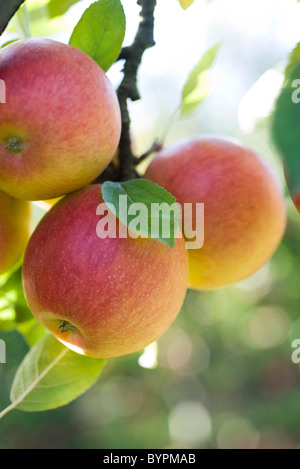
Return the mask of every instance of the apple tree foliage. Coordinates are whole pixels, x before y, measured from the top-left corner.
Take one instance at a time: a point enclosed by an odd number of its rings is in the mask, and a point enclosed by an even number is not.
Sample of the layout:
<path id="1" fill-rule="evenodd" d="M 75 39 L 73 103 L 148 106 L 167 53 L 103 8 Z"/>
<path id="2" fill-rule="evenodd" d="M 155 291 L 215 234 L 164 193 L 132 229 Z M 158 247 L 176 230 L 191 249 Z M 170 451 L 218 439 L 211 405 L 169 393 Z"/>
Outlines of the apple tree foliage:
<path id="1" fill-rule="evenodd" d="M 283 159 L 289 190 L 292 197 L 300 192 L 300 102 L 299 98 L 300 76 L 300 42 L 291 53 L 285 71 L 284 83 L 276 102 L 272 123 L 272 133 L 273 139 Z"/>
<path id="2" fill-rule="evenodd" d="M 22 266 L 20 264 L 17 269 L 0 276 L 0 331 L 17 330 L 27 342 L 29 351 L 20 365 L 13 380 L 10 396 L 11 404 L 0 413 L 0 418 L 15 408 L 29 412 L 53 409 L 67 404 L 77 398 L 98 380 L 107 361 L 82 356 L 70 350 L 60 343 L 39 324 L 30 312 L 23 294 L 21 275 Z M 122 115 L 124 147 L 131 147 L 128 139 L 130 120 L 126 104 L 128 99 L 141 99 L 136 85 L 137 73 L 145 48 L 155 45 L 153 40 L 142 48 L 136 47 L 144 23 L 153 31 L 155 0 L 137 0 L 142 10 L 152 4 L 152 18 L 142 18 L 134 43 L 129 47 L 122 47 L 126 29 L 126 20 L 121 0 L 98 0 L 86 9 L 71 35 L 70 44 L 82 50 L 91 57 L 106 71 L 118 60 L 124 60 L 124 78 L 117 91 Z M 152 202 L 172 204 L 176 201 L 169 193 L 155 184 L 132 176 L 137 174 L 135 167 L 163 143 L 164 134 L 154 144 L 145 155 L 139 157 L 129 154 L 130 158 L 120 158 L 121 178 L 110 178 L 109 171 L 105 176 L 102 192 L 105 202 L 114 204 L 117 216 L 121 216 L 118 212 L 118 195 L 127 195 L 130 206 L 142 201 L 148 206 Z M 220 44 L 215 44 L 201 57 L 195 57 L 195 65 L 184 84 L 179 102 L 170 118 L 179 119 L 191 114 L 209 93 L 211 84 L 210 71 L 220 48 Z M 24 9 L 24 0 L 2 1 L 0 7 L 0 34 L 4 31 L 12 18 L 16 15 L 20 23 L 20 29 L 25 37 L 30 33 L 30 25 Z M 36 17 L 46 15 L 48 19 L 63 15 L 77 0 L 48 0 L 46 7 L 36 11 Z M 166 240 L 158 235 L 158 242 L 164 242 L 172 247 L 179 216 L 174 216 L 172 236 Z M 300 181 L 300 165 L 298 157 L 298 165 L 291 166 L 295 175 L 294 188 Z M 43 210 L 34 206 L 35 226 L 44 215 Z M 196 0 L 176 0 L 185 11 Z M 143 228 L 148 234 L 151 228 L 149 220 L 145 218 Z M 288 168 L 295 155 L 291 159 L 286 153 Z M 278 110 L 274 113 L 280 114 L 281 103 L 278 101 Z M 159 217 L 165 216 L 160 212 Z"/>

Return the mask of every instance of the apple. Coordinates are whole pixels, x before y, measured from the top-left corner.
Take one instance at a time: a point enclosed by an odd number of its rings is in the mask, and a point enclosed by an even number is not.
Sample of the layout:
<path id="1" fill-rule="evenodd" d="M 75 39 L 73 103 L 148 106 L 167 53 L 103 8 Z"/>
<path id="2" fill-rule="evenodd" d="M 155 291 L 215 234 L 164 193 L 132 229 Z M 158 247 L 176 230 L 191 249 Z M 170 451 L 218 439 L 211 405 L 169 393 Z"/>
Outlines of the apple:
<path id="1" fill-rule="evenodd" d="M 174 249 L 154 239 L 113 236 L 114 231 L 110 228 L 107 237 L 103 236 L 105 228 L 99 228 L 100 217 L 96 214 L 97 208 L 103 202 L 100 184 L 94 184 L 67 196 L 54 205 L 42 219 L 31 237 L 26 250 L 23 267 L 23 284 L 25 296 L 32 313 L 49 331 L 67 346 L 79 353 L 94 357 L 108 358 L 126 355 L 139 351 L 157 339 L 168 329 L 180 310 L 187 290 L 188 274 L 188 260 L 183 237 L 176 238 Z M 118 223 L 114 215 L 109 211 L 111 219 Z"/>
<path id="2" fill-rule="evenodd" d="M 0 192 L 0 274 L 2 274 L 15 266 L 15 265 L 20 259 L 25 249 L 30 234 L 31 224 L 31 211 L 29 202 L 18 200 L 1 191 Z"/>
<path id="3" fill-rule="evenodd" d="M 296 208 L 297 208 L 297 209 L 300 214 L 300 192 L 299 192 L 293 196 L 292 199 Z"/>
<path id="4" fill-rule="evenodd" d="M 190 270 L 189 287 L 202 290 L 215 289 L 238 282 L 250 276 L 268 261 L 281 241 L 286 225 L 286 214 L 285 203 L 280 183 L 269 164 L 253 151 L 226 138 L 215 136 L 194 136 L 171 144 L 156 155 L 146 170 L 145 177 L 162 186 L 174 195 L 179 203 L 204 203 L 204 245 L 198 249 L 188 249 Z"/>
<path id="5" fill-rule="evenodd" d="M 110 81 L 97 63 L 79 49 L 54 40 L 34 38 L 21 40 L 7 46 L 0 50 L 0 77 L 6 84 L 6 103 L 0 105 L 0 189 L 17 198 L 29 200 L 42 200 L 55 198 L 80 189 L 95 179 L 108 165 L 116 152 L 121 132 L 121 119 L 118 99 Z"/>

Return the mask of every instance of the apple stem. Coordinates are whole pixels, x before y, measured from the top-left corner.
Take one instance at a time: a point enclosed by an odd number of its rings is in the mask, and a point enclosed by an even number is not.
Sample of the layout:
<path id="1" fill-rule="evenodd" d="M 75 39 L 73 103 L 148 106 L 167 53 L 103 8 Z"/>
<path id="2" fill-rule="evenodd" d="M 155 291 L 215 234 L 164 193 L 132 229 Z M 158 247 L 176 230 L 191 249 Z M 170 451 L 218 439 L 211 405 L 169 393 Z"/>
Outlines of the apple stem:
<path id="1" fill-rule="evenodd" d="M 61 333 L 69 332 L 71 331 L 75 331 L 76 329 L 76 327 L 66 321 L 63 320 L 60 326 L 59 327 Z"/>
<path id="2" fill-rule="evenodd" d="M 15 154 L 21 153 L 23 150 L 23 140 L 19 137 L 8 137 L 5 141 L 5 149 L 9 152 Z"/>

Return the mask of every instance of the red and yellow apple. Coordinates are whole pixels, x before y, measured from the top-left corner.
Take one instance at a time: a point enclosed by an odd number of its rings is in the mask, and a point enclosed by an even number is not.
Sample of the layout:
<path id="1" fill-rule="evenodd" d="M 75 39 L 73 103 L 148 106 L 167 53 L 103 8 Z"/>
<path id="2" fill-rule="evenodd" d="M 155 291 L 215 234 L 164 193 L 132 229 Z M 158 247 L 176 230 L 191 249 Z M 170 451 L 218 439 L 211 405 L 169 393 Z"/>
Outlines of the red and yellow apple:
<path id="1" fill-rule="evenodd" d="M 29 202 L 18 200 L 1 191 L 0 192 L 0 275 L 11 268 L 19 261 L 25 249 L 30 234 L 31 216 L 31 211 Z"/>
<path id="2" fill-rule="evenodd" d="M 115 237 L 113 229 L 109 228 L 109 236 L 103 236 L 104 228 L 99 228 L 100 217 L 96 214 L 97 208 L 103 201 L 101 193 L 101 185 L 92 185 L 62 199 L 46 214 L 32 235 L 25 254 L 23 268 L 23 283 L 25 295 L 31 311 L 42 324 L 61 341 L 74 350 L 90 356 L 106 358 L 126 355 L 139 351 L 160 337 L 172 323 L 180 310 L 187 290 L 188 272 L 188 260 L 183 237 L 177 237 L 174 249 L 151 238 Z M 111 211 L 109 215 L 117 221 Z"/>
<path id="3" fill-rule="evenodd" d="M 77 48 L 53 40 L 33 38 L 21 40 L 7 46 L 0 51 L 0 77 L 5 82 L 6 94 L 6 103 L 0 105 L 0 189 L 17 198 L 29 200 L 41 200 L 55 198 L 80 189 L 95 179 L 108 166 L 116 151 L 121 133 L 121 121 L 119 105 L 115 91 L 106 75 L 96 62 Z"/>
<path id="4" fill-rule="evenodd" d="M 272 169 L 261 157 L 251 150 L 224 138 L 211 136 L 195 136 L 170 145 L 156 155 L 145 173 L 145 177 L 159 184 L 173 194 L 181 205 L 185 203 L 204 203 L 204 245 L 198 249 L 188 249 L 190 270 L 189 287 L 203 290 L 214 289 L 238 282 L 250 276 L 268 261 L 280 242 L 285 229 L 286 219 L 285 203 L 280 184 Z"/>

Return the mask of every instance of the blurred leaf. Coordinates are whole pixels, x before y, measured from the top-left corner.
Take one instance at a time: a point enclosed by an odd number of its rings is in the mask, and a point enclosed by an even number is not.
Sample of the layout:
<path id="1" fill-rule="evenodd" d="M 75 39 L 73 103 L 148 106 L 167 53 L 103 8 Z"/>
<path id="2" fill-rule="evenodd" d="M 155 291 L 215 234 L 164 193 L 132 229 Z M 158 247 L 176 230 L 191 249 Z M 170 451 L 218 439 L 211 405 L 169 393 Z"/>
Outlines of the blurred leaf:
<path id="1" fill-rule="evenodd" d="M 31 347 L 41 339 L 47 332 L 47 331 L 33 316 L 31 319 L 23 323 L 17 325 L 17 329 L 22 335 L 26 341 L 29 346 Z"/>
<path id="2" fill-rule="evenodd" d="M 126 21 L 124 11 L 120 0 L 99 0 L 91 5 L 83 14 L 77 25 L 75 27 L 71 36 L 69 43 L 74 46 L 80 49 L 97 62 L 104 71 L 107 71 L 117 58 L 123 42 L 125 33 Z"/>
<path id="3" fill-rule="evenodd" d="M 30 26 L 30 18 L 28 10 L 26 4 L 23 4 L 18 10 L 16 14 L 17 19 L 18 23 L 18 26 L 20 30 L 21 35 L 25 38 L 27 38 L 31 37 Z"/>
<path id="4" fill-rule="evenodd" d="M 180 4 L 183 9 L 186 9 L 194 3 L 194 0 L 178 0 Z"/>
<path id="5" fill-rule="evenodd" d="M 22 279 L 22 267 L 13 272 L 1 286 L 0 291 L 0 330 L 6 330 L 17 329 L 23 336 L 27 343 L 31 346 L 45 334 L 46 330 L 33 316 L 28 306 L 23 292 Z"/>
<path id="6" fill-rule="evenodd" d="M 21 266 L 9 277 L 5 283 L 1 285 L 0 290 L 0 328 L 2 328 L 3 322 L 7 320 L 11 322 L 10 324 L 10 328 L 15 327 L 19 323 L 25 322 L 29 319 L 32 319 L 32 315 L 27 305 L 24 295 L 22 285 L 22 271 Z M 9 324 L 5 324 L 5 328 L 7 328 Z"/>
<path id="7" fill-rule="evenodd" d="M 81 395 L 97 381 L 106 361 L 102 359 L 89 358 L 78 354 L 65 347 L 51 334 L 48 334 L 32 347 L 32 348 L 25 357 L 16 374 L 13 383 L 10 397 L 13 407 L 26 411 L 39 411 L 53 409 L 67 404 Z"/>
<path id="8" fill-rule="evenodd" d="M 206 97 L 210 90 L 210 76 L 209 71 L 215 59 L 221 44 L 217 44 L 209 49 L 200 60 L 198 64 L 194 68 L 190 74 L 186 83 L 183 87 L 180 107 L 182 116 L 186 115 L 193 111 L 201 102 Z"/>
<path id="9" fill-rule="evenodd" d="M 180 215 L 176 203 L 176 199 L 164 189 L 158 185 L 145 179 L 134 179 L 123 183 L 105 182 L 102 186 L 102 195 L 106 204 L 110 204 L 109 208 L 122 222 L 132 232 L 138 232 L 141 237 L 151 237 L 172 247 L 174 246 L 174 237 L 177 232 Z M 126 202 L 120 206 L 120 201 L 127 201 Z M 122 199 L 118 198 L 122 195 Z"/>
<path id="10" fill-rule="evenodd" d="M 47 212 L 48 211 L 49 211 L 51 207 L 49 207 L 46 203 L 42 202 L 32 202 L 31 204 L 32 208 L 33 218 L 33 228 L 35 229 L 36 227 Z"/>
<path id="11" fill-rule="evenodd" d="M 300 45 L 298 44 L 290 55 L 289 62 L 286 68 L 285 75 L 285 82 L 277 99 L 272 118 L 271 131 L 274 143 L 276 145 L 283 160 L 287 182 L 291 197 L 300 191 L 300 132 L 299 134 L 300 123 Z"/>
<path id="12" fill-rule="evenodd" d="M 37 3 L 36 5 L 33 1 L 33 3 L 28 4 L 28 8 L 30 19 L 30 23 L 32 23 L 40 21 L 46 18 L 49 22 L 49 13 L 48 6 L 43 4 Z"/>
<path id="13" fill-rule="evenodd" d="M 3 0 L 1 1 L 0 10 L 0 35 L 2 34 L 8 24 L 10 20 L 14 15 L 20 6 L 25 0 Z"/>
<path id="14" fill-rule="evenodd" d="M 70 7 L 75 4 L 79 2 L 79 0 L 50 0 L 47 5 L 49 13 L 50 18 L 54 18 L 55 17 L 60 16 L 67 12 Z"/>
<path id="15" fill-rule="evenodd" d="M 289 56 L 288 64 L 287 65 L 285 71 L 285 78 L 288 79 L 288 78 L 292 72 L 294 66 L 300 63 L 300 43 L 298 43 L 292 51 Z"/>
<path id="16" fill-rule="evenodd" d="M 10 40 L 1 45 L 1 48 L 3 48 L 17 41 L 18 40 L 20 39 L 13 39 L 11 40 Z"/>

